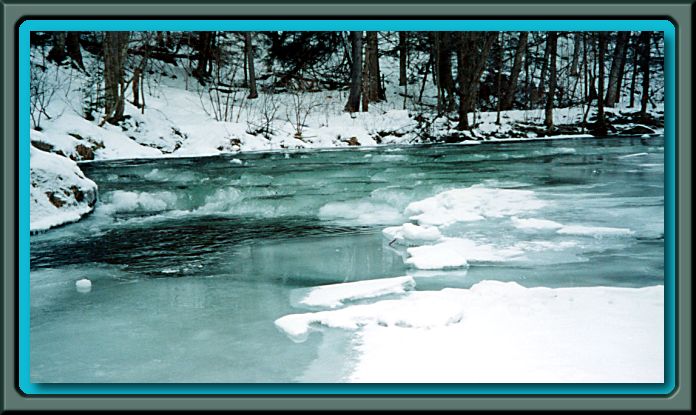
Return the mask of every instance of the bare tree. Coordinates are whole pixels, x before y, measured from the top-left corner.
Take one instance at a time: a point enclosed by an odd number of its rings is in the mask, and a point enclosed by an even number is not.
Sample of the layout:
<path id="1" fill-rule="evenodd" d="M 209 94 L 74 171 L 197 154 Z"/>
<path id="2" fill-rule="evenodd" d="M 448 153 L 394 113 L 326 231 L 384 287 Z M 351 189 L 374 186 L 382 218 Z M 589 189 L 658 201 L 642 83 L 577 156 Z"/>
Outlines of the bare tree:
<path id="1" fill-rule="evenodd" d="M 124 78 L 124 67 L 127 54 L 130 32 L 110 32 L 105 32 L 103 45 L 104 55 L 105 104 L 105 115 L 102 123 L 107 122 L 115 124 L 123 119 L 125 106 L 125 97 L 124 99 L 126 84 Z"/>
<path id="2" fill-rule="evenodd" d="M 507 90 L 502 103 L 502 109 L 507 110 L 512 109 L 515 93 L 517 89 L 517 85 L 520 71 L 521 71 L 522 59 L 525 55 L 526 51 L 528 36 L 528 32 L 520 32 L 520 33 L 514 59 L 513 65 L 510 76 Z"/>
<path id="3" fill-rule="evenodd" d="M 406 86 L 407 82 L 407 67 L 406 69 L 407 62 L 407 58 L 408 50 L 407 45 L 408 37 L 408 32 L 401 31 L 399 34 L 399 86 Z"/>
<path id="4" fill-rule="evenodd" d="M 642 72 L 642 85 L 641 108 L 640 115 L 642 120 L 647 121 L 647 107 L 649 99 L 650 77 L 650 66 L 651 32 L 647 31 L 643 31 L 640 35 L 642 48 L 641 66 Z"/>
<path id="5" fill-rule="evenodd" d="M 245 32 L 244 34 L 246 58 L 248 74 L 248 79 L 249 93 L 247 97 L 249 99 L 254 99 L 258 97 L 256 82 L 254 62 L 254 49 L 252 41 L 252 32 Z"/>
<path id="6" fill-rule="evenodd" d="M 266 139 L 270 139 L 275 133 L 275 129 L 273 127 L 280 104 L 272 90 L 261 93 L 261 99 L 258 105 L 254 105 L 250 106 L 246 122 L 247 122 L 247 133 L 254 135 L 258 134 L 262 134 Z"/>
<path id="7" fill-rule="evenodd" d="M 362 92 L 369 102 L 377 102 L 385 98 L 380 85 L 380 71 L 378 55 L 378 33 L 373 31 L 368 31 L 366 34 L 365 60 L 364 64 L 365 68 L 364 73 L 367 77 L 365 83 L 366 89 Z"/>
<path id="8" fill-rule="evenodd" d="M 573 56 L 570 71 L 570 76 L 578 76 L 578 69 L 579 59 L 581 44 L 581 32 L 576 32 L 572 34 L 574 39 Z"/>
<path id="9" fill-rule="evenodd" d="M 38 131 L 42 131 L 41 122 L 43 117 L 51 120 L 47 110 L 58 89 L 57 78 L 57 72 L 51 74 L 47 66 L 32 63 L 30 67 L 30 114 L 34 129 Z"/>
<path id="10" fill-rule="evenodd" d="M 350 89 L 348 101 L 344 110 L 348 112 L 358 112 L 360 105 L 360 98 L 362 86 L 363 61 L 362 56 L 362 37 L 363 35 L 361 31 L 350 31 L 351 45 L 351 64 Z"/>
<path id="11" fill-rule="evenodd" d="M 599 49 L 597 58 L 598 64 L 598 74 L 597 79 L 598 83 L 597 106 L 597 119 L 595 132 L 599 135 L 605 135 L 607 131 L 604 109 L 604 79 L 605 75 L 604 66 L 604 62 L 606 47 L 606 32 L 598 32 L 598 38 L 599 44 L 598 49 Z"/>
<path id="12" fill-rule="evenodd" d="M 547 47 L 546 49 L 549 55 L 549 59 L 548 63 L 549 69 L 549 74 L 548 89 L 545 108 L 545 125 L 549 130 L 553 129 L 553 110 L 556 87 L 557 63 L 557 45 L 558 33 L 554 31 L 550 31 L 547 35 Z"/>
<path id="13" fill-rule="evenodd" d="M 65 47 L 66 39 L 66 32 L 52 32 L 52 47 L 49 52 L 46 58 L 49 61 L 54 62 L 59 65 L 63 63 L 66 57 Z"/>
<path id="14" fill-rule="evenodd" d="M 620 96 L 620 90 L 621 80 L 625 63 L 625 52 L 630 33 L 626 31 L 620 31 L 617 35 L 608 82 L 605 100 L 605 104 L 608 106 L 613 106 L 617 104 Z"/>
<path id="15" fill-rule="evenodd" d="M 458 87 L 455 91 L 459 97 L 459 122 L 456 128 L 461 131 L 469 128 L 468 117 L 468 112 L 474 110 L 474 104 L 477 98 L 480 81 L 483 72 L 492 46 L 497 36 L 497 32 L 459 32 L 457 35 L 457 69 Z"/>
<path id="16" fill-rule="evenodd" d="M 79 32 L 69 31 L 66 36 L 65 44 L 67 56 L 71 58 L 73 66 L 84 71 L 85 68 L 81 51 L 80 40 L 80 36 Z"/>
<path id="17" fill-rule="evenodd" d="M 316 100 L 314 95 L 305 93 L 305 91 L 298 89 L 291 91 L 292 100 L 290 105 L 286 110 L 287 121 L 292 124 L 295 131 L 294 138 L 301 140 L 304 140 L 303 133 L 307 119 L 314 109 L 320 105 Z"/>

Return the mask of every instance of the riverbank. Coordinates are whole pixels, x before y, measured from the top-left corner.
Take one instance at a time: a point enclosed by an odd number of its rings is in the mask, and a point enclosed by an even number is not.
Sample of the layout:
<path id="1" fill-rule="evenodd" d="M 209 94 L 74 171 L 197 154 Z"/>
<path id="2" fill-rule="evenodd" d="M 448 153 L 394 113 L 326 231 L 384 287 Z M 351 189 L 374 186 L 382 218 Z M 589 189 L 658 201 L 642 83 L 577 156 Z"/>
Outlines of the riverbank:
<path id="1" fill-rule="evenodd" d="M 69 66 L 44 65 L 42 79 L 44 92 L 52 98 L 46 101 L 41 120 L 30 133 L 31 146 L 38 151 L 55 154 L 75 162 L 143 158 L 211 156 L 220 154 L 280 150 L 370 147 L 430 144 L 467 144 L 524 141 L 596 136 L 594 128 L 596 109 L 582 106 L 553 109 L 554 128 L 544 126 L 544 109 L 475 112 L 469 114 L 471 128 L 465 131 L 456 130 L 457 120 L 453 115 L 436 114 L 437 90 L 431 82 L 425 83 L 421 100 L 403 98 L 403 88 L 395 83 L 385 82 L 385 101 L 371 104 L 369 112 L 348 113 L 344 111 L 348 90 L 263 92 L 258 99 L 246 99 L 244 89 L 224 106 L 224 118 L 214 111 L 222 109 L 208 99 L 204 88 L 186 72 L 186 61 L 175 64 L 164 63 L 146 79 L 147 87 L 142 90 L 144 106 L 133 106 L 131 91 L 126 93 L 125 119 L 117 125 L 102 122 L 99 112 L 84 113 L 85 88 L 93 83 L 89 71 L 99 67 L 99 60 L 85 51 L 85 72 Z M 49 194 L 59 194 L 61 183 L 47 181 L 43 187 L 31 189 L 31 231 L 40 231 L 74 221 L 76 212 L 88 213 L 92 207 L 68 195 L 60 202 Z M 663 134 L 663 103 L 650 104 L 646 120 L 638 116 L 639 108 L 622 106 L 605 108 L 610 136 Z M 398 72 L 398 61 L 386 56 L 380 62 L 385 73 Z M 418 90 L 420 78 L 414 71 L 408 90 Z M 34 64 L 44 64 L 39 50 L 31 50 Z M 74 182 L 80 179 L 78 172 L 65 179 Z M 32 178 L 38 174 L 32 162 L 30 166 Z M 71 206 L 79 206 L 78 210 L 63 214 Z M 269 79 L 258 81 L 262 90 Z M 45 221 L 48 216 L 66 219 Z"/>

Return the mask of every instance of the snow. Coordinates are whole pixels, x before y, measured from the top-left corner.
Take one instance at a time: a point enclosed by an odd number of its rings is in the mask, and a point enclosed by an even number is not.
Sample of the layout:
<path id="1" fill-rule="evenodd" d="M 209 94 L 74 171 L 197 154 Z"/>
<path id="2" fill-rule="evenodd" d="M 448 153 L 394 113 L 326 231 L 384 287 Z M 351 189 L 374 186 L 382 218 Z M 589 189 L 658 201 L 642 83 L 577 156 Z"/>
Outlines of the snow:
<path id="1" fill-rule="evenodd" d="M 467 289 L 445 289 L 438 291 L 411 291 L 401 298 L 319 312 L 288 315 L 277 320 L 276 325 L 296 341 L 303 341 L 310 332 L 323 326 L 356 331 L 357 363 L 346 380 L 353 382 L 417 382 L 480 383 L 484 382 L 521 383 L 659 383 L 663 381 L 664 344 L 663 340 L 664 322 L 663 287 L 627 288 L 599 287 L 552 288 L 539 287 L 527 288 L 513 282 L 482 281 Z"/>
<path id="2" fill-rule="evenodd" d="M 30 176 L 31 180 L 30 189 L 30 231 L 42 231 L 62 224 L 76 221 L 86 214 L 91 212 L 96 201 L 97 184 L 85 177 L 75 162 L 65 157 L 43 151 L 31 146 L 30 151 Z M 42 134 L 38 132 L 32 132 L 32 138 L 42 138 Z"/>
<path id="3" fill-rule="evenodd" d="M 487 188 L 481 185 L 475 185 L 467 188 L 455 189 L 440 193 L 433 197 L 409 204 L 405 211 L 406 215 L 420 224 L 433 225 L 446 225 L 458 222 L 477 221 L 489 218 L 508 216 L 538 209 L 544 206 L 544 202 L 536 198 L 533 191 L 512 189 Z"/>
<path id="4" fill-rule="evenodd" d="M 522 255 L 524 251 L 518 248 L 512 247 L 507 248 L 484 244 L 480 244 L 472 240 L 461 238 L 444 238 L 444 241 L 433 245 L 427 245 L 408 248 L 407 251 L 410 256 L 405 262 L 414 266 L 419 269 L 435 269 L 452 268 L 468 266 L 470 262 L 493 262 L 506 261 L 512 258 Z"/>
<path id="5" fill-rule="evenodd" d="M 383 234 L 391 240 L 402 242 L 406 240 L 415 241 L 436 241 L 443 237 L 438 228 L 434 226 L 422 225 L 422 226 L 410 223 L 405 223 L 400 226 L 388 227 L 383 230 Z"/>
<path id="6" fill-rule="evenodd" d="M 90 280 L 88 279 L 81 279 L 77 281 L 76 281 L 75 285 L 78 292 L 86 293 L 91 291 L 92 284 Z"/>
<path id="7" fill-rule="evenodd" d="M 585 235 L 598 237 L 612 235 L 631 235 L 634 233 L 630 229 L 624 228 L 602 227 L 575 225 L 571 225 L 565 226 L 557 230 L 557 233 L 567 235 Z"/>
<path id="8" fill-rule="evenodd" d="M 563 227 L 563 225 L 557 222 L 549 220 L 532 218 L 526 219 L 522 218 L 512 217 L 511 220 L 514 226 L 519 229 L 525 229 L 544 230 L 549 229 L 554 230 L 559 229 Z"/>
<path id="9" fill-rule="evenodd" d="M 402 294 L 415 287 L 415 282 L 413 278 L 409 276 L 398 277 L 368 280 L 326 285 L 312 288 L 307 290 L 299 289 L 300 300 L 297 303 L 302 306 L 335 308 L 343 306 L 345 302 L 378 297 L 393 294 Z"/>

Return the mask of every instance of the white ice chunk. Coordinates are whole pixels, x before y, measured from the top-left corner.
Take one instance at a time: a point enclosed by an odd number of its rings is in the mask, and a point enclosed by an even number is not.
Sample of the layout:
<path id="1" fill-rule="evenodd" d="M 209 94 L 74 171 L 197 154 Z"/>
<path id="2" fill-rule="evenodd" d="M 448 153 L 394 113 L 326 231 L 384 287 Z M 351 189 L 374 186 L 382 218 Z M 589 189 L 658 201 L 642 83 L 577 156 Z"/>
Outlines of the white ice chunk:
<path id="1" fill-rule="evenodd" d="M 505 261 L 523 254 L 523 250 L 515 247 L 498 247 L 486 244 L 478 244 L 472 240 L 461 238 L 445 238 L 443 241 L 434 245 L 430 245 L 408 248 L 407 251 L 410 256 L 405 262 L 414 266 L 419 269 L 438 269 L 468 266 L 470 262 L 496 262 Z"/>
<path id="2" fill-rule="evenodd" d="M 88 279 L 81 279 L 77 281 L 76 281 L 75 285 L 78 292 L 86 293 L 91 291 L 91 287 L 92 285 L 90 280 Z"/>
<path id="3" fill-rule="evenodd" d="M 629 229 L 625 228 L 601 227 L 574 225 L 570 225 L 568 226 L 564 226 L 556 231 L 558 234 L 571 235 L 603 236 L 618 235 L 618 236 L 625 235 L 632 235 L 634 232 Z"/>
<path id="4" fill-rule="evenodd" d="M 325 307 L 334 308 L 342 306 L 345 301 L 379 297 L 380 296 L 394 294 L 401 294 L 415 287 L 415 282 L 413 278 L 409 276 L 403 276 L 401 277 L 377 279 L 335 284 L 316 287 L 308 289 L 304 297 L 297 302 L 302 305 L 314 307 Z"/>
<path id="5" fill-rule="evenodd" d="M 383 230 L 384 235 L 388 237 L 391 240 L 404 241 L 402 240 L 419 241 L 436 241 L 442 238 L 442 235 L 437 227 L 433 226 L 423 225 L 421 226 L 410 223 L 406 223 L 400 226 L 388 227 Z"/>
<path id="6" fill-rule="evenodd" d="M 536 210 L 547 204 L 536 198 L 534 192 L 529 190 L 489 188 L 475 185 L 470 187 L 446 191 L 429 198 L 409 204 L 405 210 L 405 214 L 422 225 L 446 225 L 458 222 L 476 221 L 491 217 L 498 218 Z"/>
<path id="7" fill-rule="evenodd" d="M 447 294 L 441 294 L 444 290 L 437 292 L 427 291 L 421 292 L 411 291 L 406 299 L 400 300 L 383 300 L 370 304 L 349 306 L 341 309 L 308 313 L 287 315 L 280 318 L 275 321 L 276 326 L 295 341 L 301 342 L 305 340 L 314 325 L 354 330 L 366 325 L 374 324 L 388 326 L 421 327 L 425 328 L 445 325 L 457 322 L 462 318 L 462 306 L 458 299 L 451 300 Z"/>
<path id="8" fill-rule="evenodd" d="M 557 222 L 549 220 L 531 218 L 527 219 L 512 217 L 511 220 L 514 226 L 519 229 L 552 230 L 558 229 L 563 227 L 563 225 Z"/>

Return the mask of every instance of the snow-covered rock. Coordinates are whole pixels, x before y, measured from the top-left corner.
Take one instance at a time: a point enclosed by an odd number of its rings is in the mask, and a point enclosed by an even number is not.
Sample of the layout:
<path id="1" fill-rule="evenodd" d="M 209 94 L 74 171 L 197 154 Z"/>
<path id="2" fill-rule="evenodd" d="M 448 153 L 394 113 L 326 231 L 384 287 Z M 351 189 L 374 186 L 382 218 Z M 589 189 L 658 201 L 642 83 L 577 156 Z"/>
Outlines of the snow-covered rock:
<path id="1" fill-rule="evenodd" d="M 65 157 L 43 151 L 31 146 L 30 159 L 30 231 L 37 231 L 45 230 L 60 225 L 76 221 L 86 214 L 92 211 L 97 199 L 97 185 L 91 180 L 86 178 L 75 162 Z"/>

